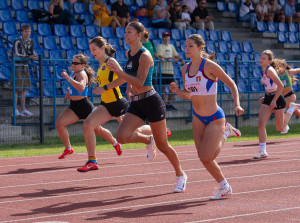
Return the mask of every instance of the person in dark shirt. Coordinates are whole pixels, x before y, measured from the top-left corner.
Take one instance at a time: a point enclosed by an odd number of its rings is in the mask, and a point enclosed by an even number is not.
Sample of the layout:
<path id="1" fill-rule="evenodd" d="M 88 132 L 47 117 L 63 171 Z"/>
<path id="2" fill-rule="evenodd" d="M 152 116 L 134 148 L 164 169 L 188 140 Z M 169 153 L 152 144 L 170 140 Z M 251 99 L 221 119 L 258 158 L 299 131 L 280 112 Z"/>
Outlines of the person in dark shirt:
<path id="1" fill-rule="evenodd" d="M 208 15 L 208 11 L 206 7 L 206 0 L 199 0 L 198 3 L 198 7 L 196 8 L 195 9 L 192 14 L 192 27 L 196 29 L 205 30 L 203 29 L 207 28 L 210 30 L 214 30 L 214 24 L 212 20 L 214 17 Z"/>
<path id="2" fill-rule="evenodd" d="M 128 24 L 130 20 L 130 16 L 128 6 L 122 2 L 124 1 L 122 0 L 118 0 L 114 3 L 113 3 L 111 7 L 112 15 L 116 17 L 120 23 L 122 27 L 125 27 L 127 23 Z"/>
<path id="3" fill-rule="evenodd" d="M 182 7 L 180 2 L 178 0 L 176 3 L 175 1 L 174 7 L 171 7 L 169 11 L 170 13 L 170 18 L 173 24 L 173 27 L 179 29 L 181 32 L 182 37 L 183 35 L 184 29 L 188 28 L 187 27 L 187 25 L 182 19 L 182 13 L 181 9 Z"/>

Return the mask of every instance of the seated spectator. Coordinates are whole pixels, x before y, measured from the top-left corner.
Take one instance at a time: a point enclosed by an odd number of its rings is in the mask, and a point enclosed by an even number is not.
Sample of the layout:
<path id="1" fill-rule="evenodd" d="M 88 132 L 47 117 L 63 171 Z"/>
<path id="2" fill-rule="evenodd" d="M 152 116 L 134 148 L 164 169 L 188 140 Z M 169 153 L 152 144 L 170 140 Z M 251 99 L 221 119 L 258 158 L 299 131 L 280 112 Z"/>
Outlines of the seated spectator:
<path id="1" fill-rule="evenodd" d="M 127 5 L 123 3 L 123 0 L 117 0 L 116 2 L 111 5 L 111 7 L 112 15 L 115 16 L 123 28 L 124 27 L 130 22 L 130 16 L 129 9 Z"/>
<path id="2" fill-rule="evenodd" d="M 96 2 L 93 6 L 92 10 L 94 14 L 95 17 L 94 24 L 100 26 L 111 26 L 113 30 L 113 32 L 115 32 L 115 28 L 116 26 L 121 27 L 121 25 L 117 18 L 114 16 L 110 16 L 108 15 L 112 13 L 111 12 L 104 1 L 102 0 L 96 0 Z"/>
<path id="3" fill-rule="evenodd" d="M 48 8 L 49 12 L 52 16 L 51 21 L 52 22 L 56 24 L 63 24 L 67 25 L 80 24 L 84 24 L 82 23 L 86 20 L 79 19 L 75 19 L 75 17 L 72 13 L 72 12 L 64 8 L 63 0 L 51 0 Z"/>
<path id="4" fill-rule="evenodd" d="M 260 0 L 259 4 L 256 6 L 255 11 L 257 16 L 257 20 L 260 21 L 273 22 L 273 20 L 274 14 L 272 13 L 268 13 L 268 9 L 266 3 L 265 5 L 265 0 Z"/>
<path id="5" fill-rule="evenodd" d="M 168 10 L 169 8 L 169 6 L 165 5 L 165 0 L 158 0 L 158 1 L 153 10 L 153 11 L 152 27 L 159 28 L 165 28 L 170 29 L 172 25 L 172 23 L 170 19 L 170 14 Z"/>
<path id="6" fill-rule="evenodd" d="M 182 14 L 182 19 L 186 24 L 187 28 L 190 28 L 191 18 L 191 14 L 190 16 L 188 5 L 183 5 L 182 8 L 182 12 L 181 16 Z"/>
<path id="7" fill-rule="evenodd" d="M 285 17 L 283 13 L 283 11 L 281 7 L 277 2 L 277 0 L 268 0 L 267 4 L 265 5 L 267 5 L 268 13 L 270 13 L 274 15 L 273 17 L 274 17 L 273 21 L 276 22 L 281 22 L 281 23 L 285 22 Z"/>
<path id="8" fill-rule="evenodd" d="M 208 28 L 210 30 L 214 30 L 214 24 L 212 20 L 214 17 L 208 15 L 208 11 L 206 7 L 206 0 L 199 0 L 198 3 L 198 7 L 196 8 L 195 9 L 192 14 L 193 21 L 192 23 L 192 27 L 198 30 L 203 30 Z"/>
<path id="9" fill-rule="evenodd" d="M 187 5 L 188 7 L 188 11 L 191 15 L 193 13 L 194 9 L 198 7 L 197 1 L 195 0 L 183 0 L 182 3 L 182 5 Z"/>
<path id="10" fill-rule="evenodd" d="M 181 32 L 182 37 L 183 35 L 183 30 L 187 28 L 186 24 L 182 19 L 181 5 L 179 1 L 177 1 L 174 5 L 174 7 L 171 7 L 169 11 L 170 13 L 170 18 L 173 24 L 173 27 L 180 30 Z"/>
<path id="11" fill-rule="evenodd" d="M 283 9 L 285 17 L 287 23 L 300 23 L 300 12 L 296 12 L 295 3 L 294 5 L 295 1 L 296 0 L 288 0 L 283 7 Z"/>
<path id="12" fill-rule="evenodd" d="M 241 6 L 239 10 L 239 17 L 240 21 L 245 22 L 250 22 L 251 31 L 255 31 L 255 27 L 257 20 L 256 14 L 251 0 L 246 0 Z"/>

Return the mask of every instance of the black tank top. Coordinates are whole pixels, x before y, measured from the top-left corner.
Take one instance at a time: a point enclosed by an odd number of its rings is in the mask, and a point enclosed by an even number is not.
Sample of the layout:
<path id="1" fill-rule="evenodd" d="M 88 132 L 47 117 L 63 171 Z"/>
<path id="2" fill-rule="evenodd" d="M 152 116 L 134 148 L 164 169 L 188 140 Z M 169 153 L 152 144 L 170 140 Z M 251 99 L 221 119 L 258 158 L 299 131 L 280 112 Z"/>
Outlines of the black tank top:
<path id="1" fill-rule="evenodd" d="M 59 15 L 62 10 L 63 9 L 59 6 L 61 5 L 55 5 L 53 11 L 53 15 Z"/>
<path id="2" fill-rule="evenodd" d="M 125 72 L 132 76 L 137 76 L 137 73 L 139 65 L 139 59 L 141 55 L 145 50 L 145 48 L 141 48 L 135 55 L 131 56 L 131 50 L 128 51 L 128 58 L 127 63 L 125 68 Z"/>

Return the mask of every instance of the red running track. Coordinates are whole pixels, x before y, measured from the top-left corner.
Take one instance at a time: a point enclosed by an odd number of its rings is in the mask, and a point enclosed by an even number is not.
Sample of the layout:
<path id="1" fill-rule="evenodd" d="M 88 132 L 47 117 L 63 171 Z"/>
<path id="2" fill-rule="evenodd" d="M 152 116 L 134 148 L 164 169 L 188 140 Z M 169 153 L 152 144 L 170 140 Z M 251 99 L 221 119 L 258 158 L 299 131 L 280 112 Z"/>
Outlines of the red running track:
<path id="1" fill-rule="evenodd" d="M 147 162 L 145 149 L 125 150 L 120 158 L 114 151 L 97 152 L 100 165 L 99 170 L 82 173 L 77 172 L 76 168 L 82 166 L 86 161 L 86 154 L 74 154 L 63 160 L 58 160 L 57 156 L 28 157 L 0 159 L 0 222 L 68 222 L 72 223 L 93 222 L 214 222 L 300 222 L 300 151 L 299 147 L 300 139 L 287 139 L 269 140 L 267 147 L 270 156 L 262 160 L 255 160 L 251 157 L 258 152 L 258 141 L 225 143 L 224 147 L 217 160 L 233 189 L 234 194 L 218 201 L 209 201 L 209 196 L 213 195 L 218 185 L 207 172 L 199 160 L 194 146 L 184 146 L 176 147 L 182 166 L 188 176 L 187 192 L 178 194 L 172 193 L 175 187 L 175 175 L 172 167 L 163 154 L 159 152 L 154 162 Z"/>

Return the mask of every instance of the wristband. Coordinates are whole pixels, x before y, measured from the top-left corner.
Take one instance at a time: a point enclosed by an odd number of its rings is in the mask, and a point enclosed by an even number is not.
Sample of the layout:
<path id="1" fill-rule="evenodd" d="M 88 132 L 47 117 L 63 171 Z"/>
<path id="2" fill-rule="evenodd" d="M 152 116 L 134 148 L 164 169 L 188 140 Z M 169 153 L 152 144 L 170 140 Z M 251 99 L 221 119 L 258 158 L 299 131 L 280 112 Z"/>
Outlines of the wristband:
<path id="1" fill-rule="evenodd" d="M 108 89 L 107 85 L 105 85 L 102 87 L 106 90 L 108 90 Z"/>
<path id="2" fill-rule="evenodd" d="M 276 104 L 276 101 L 272 100 L 273 101 L 271 102 Z"/>
<path id="3" fill-rule="evenodd" d="M 69 76 L 68 80 L 70 83 L 71 77 L 71 76 Z"/>

